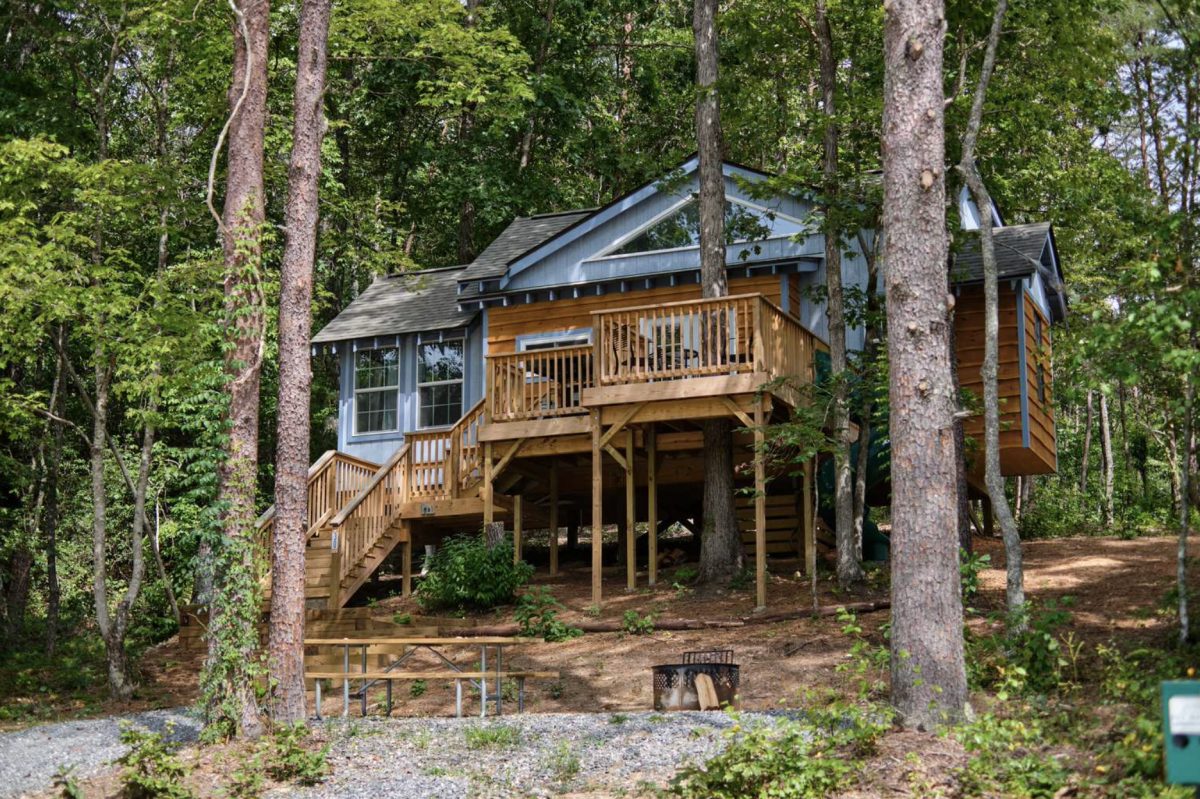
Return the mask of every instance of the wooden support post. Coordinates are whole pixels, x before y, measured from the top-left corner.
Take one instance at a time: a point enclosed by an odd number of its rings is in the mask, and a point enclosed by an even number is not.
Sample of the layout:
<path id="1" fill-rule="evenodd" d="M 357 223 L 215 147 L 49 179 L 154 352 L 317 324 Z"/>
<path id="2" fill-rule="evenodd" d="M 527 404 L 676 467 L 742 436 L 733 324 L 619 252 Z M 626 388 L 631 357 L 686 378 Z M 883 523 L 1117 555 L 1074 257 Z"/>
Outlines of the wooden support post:
<path id="1" fill-rule="evenodd" d="M 493 450 L 492 442 L 485 442 L 483 449 L 481 496 L 484 503 L 484 521 L 485 527 L 492 524 L 494 520 L 493 499 L 494 501 L 492 468 Z"/>
<path id="2" fill-rule="evenodd" d="M 512 497 L 513 531 L 513 554 L 514 564 L 518 564 L 522 561 L 523 529 L 522 519 L 523 503 L 523 496 L 518 493 Z"/>
<path id="3" fill-rule="evenodd" d="M 336 540 L 337 544 L 332 548 L 330 564 L 330 594 L 327 601 L 327 609 L 336 610 L 340 609 L 340 579 L 342 555 L 345 546 L 342 540 L 342 528 L 333 529 L 331 543 Z"/>
<path id="4" fill-rule="evenodd" d="M 460 474 L 462 431 L 456 427 L 452 432 L 448 445 L 448 450 L 446 454 L 447 464 L 445 471 L 448 484 L 444 487 L 446 494 L 452 498 L 458 498 L 460 494 Z"/>
<path id="5" fill-rule="evenodd" d="M 592 603 L 595 608 L 599 609 L 602 599 L 602 542 L 603 520 L 602 499 L 603 481 L 600 412 L 597 407 L 591 411 L 592 421 Z"/>
<path id="6" fill-rule="evenodd" d="M 994 536 L 994 514 L 992 502 L 989 497 L 982 498 L 982 504 L 984 535 L 989 538 Z"/>
<path id="7" fill-rule="evenodd" d="M 755 408 L 754 441 L 755 445 L 754 462 L 755 554 L 756 588 L 756 609 L 763 610 L 766 606 L 766 558 L 767 532 L 765 482 L 765 468 L 763 448 L 765 442 L 763 401 L 758 401 Z"/>
<path id="8" fill-rule="evenodd" d="M 657 544 L 658 524 L 657 454 L 656 432 L 652 424 L 646 428 L 645 439 L 648 459 L 647 472 L 648 528 L 648 585 L 656 586 L 658 550 Z"/>
<path id="9" fill-rule="evenodd" d="M 559 567 L 558 562 L 559 510 L 558 473 L 557 459 L 551 459 L 549 467 L 549 519 L 550 537 L 549 572 L 551 576 L 557 575 Z"/>
<path id="10" fill-rule="evenodd" d="M 811 460 L 804 465 L 803 498 L 802 508 L 806 567 L 805 575 L 810 577 L 815 574 L 816 566 L 816 548 L 815 533 L 814 500 L 815 461 Z"/>
<path id="11" fill-rule="evenodd" d="M 406 598 L 411 596 L 412 582 L 412 561 L 413 539 L 413 531 L 411 523 L 407 522 L 402 522 L 402 534 L 406 539 L 403 544 L 402 559 L 402 596 Z"/>
<path id="12" fill-rule="evenodd" d="M 634 431 L 630 428 L 626 433 L 626 445 L 625 449 L 626 459 L 625 471 L 626 495 L 626 550 L 627 592 L 634 592 L 636 588 L 636 509 L 634 459 Z"/>

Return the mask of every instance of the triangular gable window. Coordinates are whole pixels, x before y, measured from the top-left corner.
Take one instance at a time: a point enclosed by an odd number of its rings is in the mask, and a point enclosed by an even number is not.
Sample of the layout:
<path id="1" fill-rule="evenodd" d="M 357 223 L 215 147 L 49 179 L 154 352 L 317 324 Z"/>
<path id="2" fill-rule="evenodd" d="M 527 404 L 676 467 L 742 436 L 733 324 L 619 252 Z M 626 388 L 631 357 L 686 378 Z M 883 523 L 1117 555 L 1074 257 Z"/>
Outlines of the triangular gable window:
<path id="1" fill-rule="evenodd" d="M 607 255 L 625 255 L 699 246 L 699 214 L 698 203 L 694 200 L 688 202 L 666 217 L 653 224 Z M 794 235 L 802 230 L 801 226 L 791 221 L 777 217 L 773 218 L 747 206 L 726 200 L 725 207 L 725 240 L 727 244 L 760 240 L 775 236 Z"/>

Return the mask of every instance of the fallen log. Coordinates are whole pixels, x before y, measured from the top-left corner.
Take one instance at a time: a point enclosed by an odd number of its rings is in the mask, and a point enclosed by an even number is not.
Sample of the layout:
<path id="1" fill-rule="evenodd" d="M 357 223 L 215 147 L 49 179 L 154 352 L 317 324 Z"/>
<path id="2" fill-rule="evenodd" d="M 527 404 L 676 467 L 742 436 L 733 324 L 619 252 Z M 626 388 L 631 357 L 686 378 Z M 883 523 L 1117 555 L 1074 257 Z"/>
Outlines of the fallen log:
<path id="1" fill-rule="evenodd" d="M 814 615 L 811 610 L 792 610 L 775 613 L 752 615 L 730 620 L 666 619 L 656 619 L 652 628 L 656 631 L 678 631 L 734 628 L 808 618 Z M 454 635 L 462 637 L 493 637 L 516 636 L 520 634 L 520 627 L 514 623 L 453 629 Z M 890 608 L 890 600 L 881 600 L 820 607 L 815 615 L 822 617 L 835 615 L 842 609 L 857 613 L 873 612 Z M 585 633 L 610 633 L 623 631 L 623 622 L 619 620 L 582 620 L 571 625 Z"/>

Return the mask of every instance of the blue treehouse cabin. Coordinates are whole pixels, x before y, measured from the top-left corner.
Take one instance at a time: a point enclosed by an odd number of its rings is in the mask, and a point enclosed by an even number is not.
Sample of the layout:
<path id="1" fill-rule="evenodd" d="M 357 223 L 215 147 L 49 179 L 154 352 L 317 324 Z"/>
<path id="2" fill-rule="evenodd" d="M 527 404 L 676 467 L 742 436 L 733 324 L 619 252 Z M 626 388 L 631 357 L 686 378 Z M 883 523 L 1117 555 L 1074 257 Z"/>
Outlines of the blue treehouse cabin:
<path id="1" fill-rule="evenodd" d="M 309 602 L 341 608 L 399 545 L 405 594 L 410 590 L 412 547 L 499 522 L 512 532 L 518 558 L 524 529 L 567 527 L 569 540 L 583 526 L 618 525 L 626 589 L 657 580 L 657 531 L 675 522 L 696 530 L 703 482 L 701 420 L 723 416 L 748 429 L 786 416 L 800 397 L 794 386 L 815 380 L 818 353 L 827 352 L 827 311 L 807 288 L 824 284 L 823 236 L 804 235 L 812 207 L 804 197 L 751 198 L 741 187 L 766 176 L 726 162 L 729 297 L 700 299 L 696 158 L 676 170 L 677 180 L 650 183 L 602 207 L 516 218 L 471 264 L 379 278 L 313 339 L 313 348 L 336 354 L 342 364 L 337 451 L 325 454 L 310 470 Z M 1048 224 L 1002 226 L 996 231 L 1002 278 L 1001 393 L 1005 400 L 1001 459 L 1007 474 L 1036 474 L 1055 470 L 1054 417 L 1049 398 L 1051 325 L 1065 314 L 1064 288 Z M 815 567 L 817 537 L 812 506 L 816 464 L 809 464 L 802 478 L 766 482 L 762 466 L 752 466 L 757 432 L 734 436 L 738 482 L 764 490 L 737 500 L 745 545 L 757 569 L 757 605 L 766 606 L 766 556 L 799 557 L 807 570 Z M 979 250 L 969 246 L 956 263 L 958 350 L 963 386 L 975 388 L 983 353 Z M 842 263 L 845 284 L 866 287 L 866 263 L 854 244 Z M 594 535 L 591 550 L 593 601 L 600 605 L 603 589 L 602 536 Z M 963 198 L 964 227 L 977 226 L 978 211 Z M 558 570 L 558 534 L 550 535 L 550 570 Z M 649 528 L 647 547 L 639 549 L 636 531 L 641 522 Z M 864 330 L 851 329 L 849 346 L 863 347 Z M 269 541 L 271 512 L 261 519 L 261 534 Z M 980 421 L 972 419 L 967 431 L 981 437 Z"/>

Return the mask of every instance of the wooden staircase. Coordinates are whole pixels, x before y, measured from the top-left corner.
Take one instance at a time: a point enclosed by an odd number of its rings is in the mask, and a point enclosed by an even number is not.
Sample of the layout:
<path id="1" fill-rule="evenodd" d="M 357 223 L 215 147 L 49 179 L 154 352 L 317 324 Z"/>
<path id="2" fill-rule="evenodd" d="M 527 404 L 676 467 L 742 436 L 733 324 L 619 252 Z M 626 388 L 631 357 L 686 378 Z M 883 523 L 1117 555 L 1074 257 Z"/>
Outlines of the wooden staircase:
<path id="1" fill-rule="evenodd" d="M 482 448 L 478 438 L 485 403 L 481 400 L 450 428 L 405 434 L 405 444 L 381 466 L 340 452 L 328 451 L 310 468 L 308 478 L 308 523 L 306 557 L 306 598 L 310 605 L 340 609 L 399 545 L 405 544 L 406 576 L 411 562 L 412 530 L 408 519 L 426 515 L 431 503 L 478 497 L 482 475 L 481 462 Z M 274 529 L 274 506 L 258 519 L 258 539 L 268 565 Z M 265 599 L 270 599 L 270 568 L 263 578 Z"/>
<path id="2" fill-rule="evenodd" d="M 767 526 L 767 542 L 766 549 L 768 556 L 803 557 L 803 536 L 798 497 L 792 494 L 766 496 Z M 756 554 L 755 517 L 754 496 L 740 495 L 736 499 L 736 510 L 742 541 L 747 559 L 752 562 Z"/>

